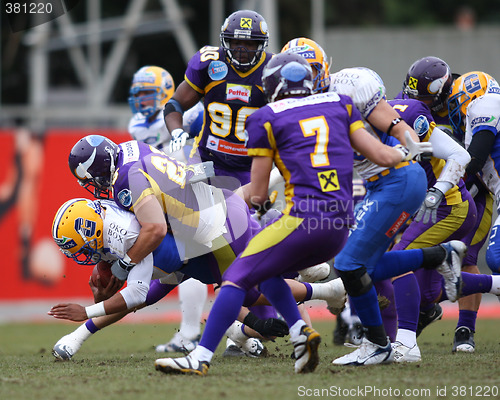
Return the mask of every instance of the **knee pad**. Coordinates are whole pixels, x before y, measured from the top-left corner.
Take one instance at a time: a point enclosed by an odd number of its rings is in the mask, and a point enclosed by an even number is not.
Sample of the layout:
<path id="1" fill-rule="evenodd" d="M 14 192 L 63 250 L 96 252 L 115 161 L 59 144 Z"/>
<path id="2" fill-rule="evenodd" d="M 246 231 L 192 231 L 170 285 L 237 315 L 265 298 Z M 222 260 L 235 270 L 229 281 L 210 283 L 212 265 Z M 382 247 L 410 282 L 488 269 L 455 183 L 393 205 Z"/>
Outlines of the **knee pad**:
<path id="1" fill-rule="evenodd" d="M 372 288 L 373 284 L 372 280 L 368 274 L 365 267 L 350 271 L 338 271 L 338 275 L 343 281 L 346 292 L 351 296 L 355 297 L 360 296 L 368 292 Z"/>

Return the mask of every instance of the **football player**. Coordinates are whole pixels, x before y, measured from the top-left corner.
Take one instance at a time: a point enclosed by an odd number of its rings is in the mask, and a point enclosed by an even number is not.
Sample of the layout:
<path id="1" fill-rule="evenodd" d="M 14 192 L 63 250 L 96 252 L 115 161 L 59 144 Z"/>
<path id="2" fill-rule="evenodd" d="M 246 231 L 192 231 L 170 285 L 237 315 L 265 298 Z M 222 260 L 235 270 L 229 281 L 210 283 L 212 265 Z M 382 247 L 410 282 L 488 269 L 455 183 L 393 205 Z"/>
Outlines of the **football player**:
<path id="1" fill-rule="evenodd" d="M 413 98 L 421 101 L 429 107 L 437 127 L 451 136 L 463 144 L 463 131 L 454 133 L 448 114 L 447 100 L 456 75 L 450 72 L 448 64 L 440 58 L 431 56 L 422 58 L 414 62 L 409 69 L 403 86 L 403 90 L 396 98 Z M 493 201 L 493 196 L 480 178 L 476 175 L 467 175 L 464 179 L 466 188 L 470 190 L 475 204 L 477 217 L 475 224 L 463 241 L 470 244 L 463 262 L 462 270 L 471 273 L 480 274 L 477 264 L 478 254 L 485 242 L 491 225 Z M 475 347 L 474 338 L 475 324 L 481 299 L 481 294 L 459 298 L 459 317 L 456 328 L 452 351 L 473 352 Z M 417 337 L 427 325 L 441 318 L 442 310 L 438 303 L 431 302 L 426 293 L 421 293 L 422 300 L 416 333 Z M 421 273 L 416 273 L 417 281 L 422 278 Z M 428 281 L 421 285 L 421 291 L 427 286 Z M 454 219 L 451 214 L 447 219 Z"/>
<path id="2" fill-rule="evenodd" d="M 196 149 L 202 161 L 213 161 L 216 175 L 236 177 L 243 186 L 250 181 L 250 170 L 251 160 L 245 147 L 245 124 L 247 117 L 266 103 L 261 84 L 262 71 L 273 55 L 266 52 L 269 36 L 267 23 L 261 15 L 252 10 L 239 10 L 227 17 L 221 28 L 220 38 L 221 47 L 204 46 L 191 58 L 186 69 L 184 81 L 180 84 L 164 109 L 165 126 L 172 132 L 171 150 L 176 150 L 184 145 L 189 134 L 182 130 L 182 114 L 203 98 L 205 110 L 205 118 L 202 130 L 196 138 L 191 156 L 195 157 Z"/>
<path id="3" fill-rule="evenodd" d="M 175 84 L 169 72 L 159 66 L 143 66 L 134 74 L 130 90 L 129 104 L 133 114 L 128 126 L 128 130 L 133 139 L 146 143 L 182 161 L 186 161 L 186 155 L 182 149 L 171 154 L 169 145 L 171 138 L 170 133 L 166 127 L 163 117 L 163 108 L 175 91 Z M 178 292 L 182 316 L 179 330 L 169 342 L 157 346 L 156 351 L 161 352 L 176 352 L 184 348 L 193 349 L 200 337 L 200 321 L 207 294 L 207 286 L 194 279 L 190 279 L 180 284 Z M 196 134 L 200 131 L 203 120 L 203 105 L 199 102 L 183 115 L 184 130 Z"/>

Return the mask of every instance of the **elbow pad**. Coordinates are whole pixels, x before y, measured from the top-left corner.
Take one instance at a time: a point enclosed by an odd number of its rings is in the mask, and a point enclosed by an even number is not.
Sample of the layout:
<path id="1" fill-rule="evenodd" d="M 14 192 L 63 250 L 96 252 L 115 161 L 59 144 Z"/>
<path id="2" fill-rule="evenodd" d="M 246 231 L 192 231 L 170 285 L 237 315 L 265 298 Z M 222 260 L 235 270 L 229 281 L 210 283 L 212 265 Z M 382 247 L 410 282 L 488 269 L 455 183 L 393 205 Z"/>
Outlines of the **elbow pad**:
<path id="1" fill-rule="evenodd" d="M 146 301 L 147 294 L 149 290 L 149 285 L 144 283 L 141 281 L 133 281 L 131 282 L 127 282 L 127 287 L 120 291 L 120 293 L 124 299 L 127 305 L 128 310 L 138 306 L 142 304 Z"/>

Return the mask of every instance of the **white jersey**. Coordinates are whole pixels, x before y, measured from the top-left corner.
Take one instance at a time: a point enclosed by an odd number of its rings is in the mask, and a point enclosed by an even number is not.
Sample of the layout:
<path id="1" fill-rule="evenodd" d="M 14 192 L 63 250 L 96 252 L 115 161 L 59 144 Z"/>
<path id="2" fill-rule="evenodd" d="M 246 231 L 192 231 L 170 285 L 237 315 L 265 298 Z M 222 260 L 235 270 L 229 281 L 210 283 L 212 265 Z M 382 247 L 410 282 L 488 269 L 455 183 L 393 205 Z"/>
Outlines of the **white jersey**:
<path id="1" fill-rule="evenodd" d="M 171 135 L 164 122 L 163 111 L 160 111 L 154 120 L 150 123 L 144 115 L 140 113 L 134 114 L 129 123 L 128 130 L 133 139 L 150 145 L 168 154 L 170 153 L 169 148 L 169 144 L 171 139 Z M 202 116 L 204 111 L 202 102 L 198 102 L 197 104 L 183 114 L 183 129 L 187 132 L 197 136 L 201 127 L 199 120 Z"/>
<path id="2" fill-rule="evenodd" d="M 366 121 L 366 119 L 377 105 L 385 96 L 385 87 L 383 82 L 377 73 L 367 68 L 352 67 L 343 69 L 329 76 L 331 80 L 329 90 L 341 94 L 349 96 L 365 120 L 364 123 L 365 127 L 372 135 L 378 139 L 380 138 L 370 125 Z M 387 169 L 376 164 L 363 157 L 356 155 L 354 162 L 354 168 L 361 178 L 367 179 Z"/>
<path id="3" fill-rule="evenodd" d="M 482 170 L 482 177 L 488 188 L 496 196 L 497 204 L 500 203 L 500 133 L 500 92 L 487 93 L 470 102 L 467 108 L 466 119 L 466 129 L 464 142 L 467 149 L 470 145 L 473 135 L 477 132 L 484 129 L 495 132 L 496 140 L 490 154 Z"/>

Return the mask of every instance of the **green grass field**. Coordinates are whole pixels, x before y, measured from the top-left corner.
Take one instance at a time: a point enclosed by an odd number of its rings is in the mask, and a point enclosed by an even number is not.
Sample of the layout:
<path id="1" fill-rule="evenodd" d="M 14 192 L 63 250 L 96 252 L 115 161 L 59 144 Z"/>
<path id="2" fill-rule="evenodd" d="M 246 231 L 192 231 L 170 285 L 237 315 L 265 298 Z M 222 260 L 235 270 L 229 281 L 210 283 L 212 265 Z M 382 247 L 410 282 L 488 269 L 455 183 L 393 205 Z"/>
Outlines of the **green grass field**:
<path id="1" fill-rule="evenodd" d="M 333 367 L 331 360 L 352 350 L 345 347 L 332 345 L 332 333 L 334 322 L 317 322 L 313 325 L 322 334 L 321 363 L 314 374 L 298 375 L 293 374 L 292 346 L 288 341 L 281 339 L 267 345 L 271 356 L 261 359 L 239 358 L 225 358 L 221 356 L 223 345 L 219 347 L 207 377 L 166 375 L 154 370 L 154 360 L 158 357 L 152 346 L 170 338 L 178 324 L 119 324 L 98 333 L 86 342 L 71 362 L 56 362 L 51 354 L 52 345 L 63 335 L 74 329 L 77 325 L 64 323 L 36 324 L 12 324 L 0 325 L 0 400 L 32 399 L 49 400 L 109 399 L 132 400 L 157 398 L 166 400 L 271 399 L 329 398 L 340 399 L 377 399 L 388 398 L 411 399 L 453 399 L 500 398 L 500 320 L 483 320 L 477 322 L 476 354 L 451 354 L 451 347 L 455 321 L 440 321 L 428 327 L 419 338 L 423 359 L 421 363 L 404 365 L 400 364 L 366 367 Z"/>

